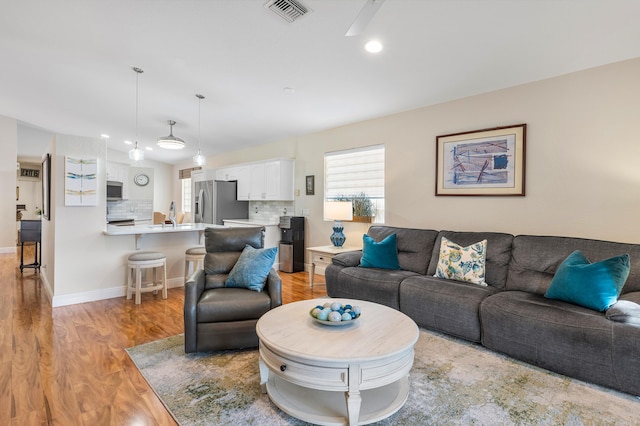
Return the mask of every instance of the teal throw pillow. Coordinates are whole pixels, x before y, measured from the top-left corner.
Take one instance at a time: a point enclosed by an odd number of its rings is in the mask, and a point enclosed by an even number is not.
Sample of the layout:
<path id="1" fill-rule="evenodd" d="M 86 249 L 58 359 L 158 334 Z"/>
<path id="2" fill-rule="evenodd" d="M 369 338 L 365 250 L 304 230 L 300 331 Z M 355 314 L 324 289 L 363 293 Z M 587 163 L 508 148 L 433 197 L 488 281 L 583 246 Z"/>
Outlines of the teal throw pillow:
<path id="1" fill-rule="evenodd" d="M 250 290 L 261 292 L 266 284 L 266 280 L 274 263 L 277 251 L 277 247 L 261 249 L 256 249 L 249 245 L 246 245 L 237 262 L 230 272 L 225 283 L 225 287 L 242 288 L 246 288 Z"/>
<path id="2" fill-rule="evenodd" d="M 378 243 L 371 237 L 364 233 L 363 238 L 363 252 L 360 263 L 360 266 L 368 268 L 375 268 L 396 270 L 400 269 L 397 246 L 397 237 L 395 233 L 388 236 Z"/>
<path id="3" fill-rule="evenodd" d="M 559 267 L 544 297 L 571 303 L 602 312 L 606 310 L 616 302 L 629 274 L 630 268 L 629 254 L 619 255 L 593 264 L 577 249 L 567 257 Z"/>

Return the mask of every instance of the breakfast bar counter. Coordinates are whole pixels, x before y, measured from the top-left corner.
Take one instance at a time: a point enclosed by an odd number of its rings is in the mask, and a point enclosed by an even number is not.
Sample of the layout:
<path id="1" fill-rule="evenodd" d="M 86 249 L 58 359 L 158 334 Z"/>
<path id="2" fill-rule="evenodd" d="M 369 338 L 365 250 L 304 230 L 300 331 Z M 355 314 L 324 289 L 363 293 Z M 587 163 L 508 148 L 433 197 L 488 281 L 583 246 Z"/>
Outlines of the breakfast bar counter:
<path id="1" fill-rule="evenodd" d="M 136 250 L 140 250 L 142 237 L 151 234 L 157 235 L 160 234 L 176 233 L 193 232 L 198 232 L 200 244 L 204 244 L 204 230 L 209 227 L 222 228 L 226 226 L 212 224 L 200 223 L 185 223 L 176 225 L 166 224 L 156 224 L 152 225 L 148 224 L 125 226 L 108 225 L 103 234 L 110 236 L 116 236 L 135 235 L 135 244 Z"/>

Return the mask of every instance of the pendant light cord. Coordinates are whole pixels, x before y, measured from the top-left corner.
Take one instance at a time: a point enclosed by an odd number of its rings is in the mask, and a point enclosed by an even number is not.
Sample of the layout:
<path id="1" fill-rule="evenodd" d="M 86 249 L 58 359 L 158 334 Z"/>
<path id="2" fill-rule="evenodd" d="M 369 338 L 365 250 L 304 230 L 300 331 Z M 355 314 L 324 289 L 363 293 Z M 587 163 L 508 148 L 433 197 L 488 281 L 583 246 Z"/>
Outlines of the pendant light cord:
<path id="1" fill-rule="evenodd" d="M 139 89 L 138 85 L 139 75 L 144 72 L 143 70 L 137 67 L 133 67 L 133 69 L 136 73 L 136 97 L 135 102 L 136 106 L 135 123 L 135 147 L 137 150 L 138 146 L 138 95 Z"/>
<path id="2" fill-rule="evenodd" d="M 198 153 L 200 156 L 201 150 L 201 100 L 205 98 L 204 96 L 200 94 L 196 94 L 196 97 L 199 99 L 198 104 L 198 124 L 199 126 L 198 131 L 199 129 L 198 138 Z"/>

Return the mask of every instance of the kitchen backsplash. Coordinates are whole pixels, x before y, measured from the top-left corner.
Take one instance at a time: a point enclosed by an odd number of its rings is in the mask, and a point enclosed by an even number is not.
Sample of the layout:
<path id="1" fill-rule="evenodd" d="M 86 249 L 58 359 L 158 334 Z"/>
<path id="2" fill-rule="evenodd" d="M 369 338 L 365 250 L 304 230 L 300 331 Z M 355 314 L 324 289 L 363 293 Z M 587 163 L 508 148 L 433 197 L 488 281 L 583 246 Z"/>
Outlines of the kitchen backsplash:
<path id="1" fill-rule="evenodd" d="M 130 219 L 139 220 L 152 220 L 153 216 L 153 200 L 130 200 L 116 201 L 111 201 L 107 202 L 107 221 L 114 220 Z"/>
<path id="2" fill-rule="evenodd" d="M 294 201 L 249 201 L 249 218 L 261 220 L 278 222 L 280 216 L 290 215 L 291 216 L 295 215 L 294 212 Z"/>

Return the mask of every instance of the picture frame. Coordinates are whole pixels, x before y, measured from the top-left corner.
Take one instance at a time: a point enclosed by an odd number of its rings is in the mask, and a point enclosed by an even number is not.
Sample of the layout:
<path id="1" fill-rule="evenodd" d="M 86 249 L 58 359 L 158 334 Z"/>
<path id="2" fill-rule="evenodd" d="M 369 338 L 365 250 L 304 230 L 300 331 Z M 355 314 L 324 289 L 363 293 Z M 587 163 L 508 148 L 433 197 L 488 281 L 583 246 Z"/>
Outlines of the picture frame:
<path id="1" fill-rule="evenodd" d="M 526 123 L 514 125 L 436 136 L 436 196 L 525 196 Z"/>
<path id="2" fill-rule="evenodd" d="M 42 186 L 42 217 L 47 220 L 51 220 L 51 203 L 50 199 L 51 181 L 51 157 L 49 153 L 46 153 L 42 162 L 42 180 L 41 178 Z"/>
<path id="3" fill-rule="evenodd" d="M 306 195 L 314 195 L 315 191 L 315 175 L 310 175 L 305 177 L 306 186 Z"/>
<path id="4" fill-rule="evenodd" d="M 80 158 L 65 156 L 65 206 L 98 206 L 97 175 L 97 158 Z"/>

